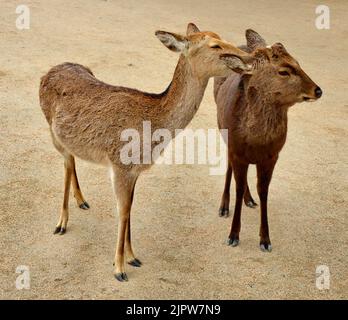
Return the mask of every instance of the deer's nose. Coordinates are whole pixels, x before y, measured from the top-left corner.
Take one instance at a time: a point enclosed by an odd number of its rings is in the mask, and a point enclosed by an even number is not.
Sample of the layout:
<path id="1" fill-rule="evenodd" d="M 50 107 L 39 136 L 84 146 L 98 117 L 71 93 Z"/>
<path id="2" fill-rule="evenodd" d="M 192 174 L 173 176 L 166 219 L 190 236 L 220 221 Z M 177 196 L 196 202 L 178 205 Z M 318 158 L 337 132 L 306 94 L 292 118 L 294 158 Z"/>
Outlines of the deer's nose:
<path id="1" fill-rule="evenodd" d="M 320 87 L 316 87 L 315 92 L 315 94 L 316 98 L 320 98 L 322 95 L 322 91 Z"/>

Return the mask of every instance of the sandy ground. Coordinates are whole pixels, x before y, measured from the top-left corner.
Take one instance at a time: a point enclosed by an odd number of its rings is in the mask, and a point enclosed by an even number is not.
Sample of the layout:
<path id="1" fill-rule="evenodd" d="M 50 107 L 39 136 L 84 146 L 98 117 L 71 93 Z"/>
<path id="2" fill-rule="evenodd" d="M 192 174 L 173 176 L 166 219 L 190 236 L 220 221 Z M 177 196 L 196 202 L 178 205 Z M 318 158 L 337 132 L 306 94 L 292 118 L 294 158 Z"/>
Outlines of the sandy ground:
<path id="1" fill-rule="evenodd" d="M 205 1 L 119 1 L 26 1 L 31 10 L 31 29 L 20 31 L 15 26 L 17 0 L 0 0 L 0 271 L 0 299 L 74 298 L 79 299 L 206 299 L 210 298 L 225 299 L 317 299 L 348 298 L 347 267 L 347 197 L 348 152 L 347 147 L 348 73 L 346 57 L 348 32 L 346 16 L 348 6 L 346 1 L 330 1 L 331 30 L 317 30 L 314 26 L 316 1 Z M 135 251 L 144 264 L 139 270 L 128 266 L 129 283 L 119 283 L 112 276 L 117 226 L 114 198 L 106 168 L 80 161 L 76 164 L 82 189 L 92 208 L 88 211 L 80 210 L 71 200 L 69 230 L 65 236 L 54 236 L 52 232 L 57 221 L 63 194 L 63 160 L 51 144 L 47 123 L 39 107 L 38 96 L 39 79 L 50 67 L 65 61 L 78 62 L 89 66 L 99 78 L 107 82 L 133 87 L 152 92 L 161 92 L 170 82 L 178 56 L 165 48 L 153 34 L 158 29 L 184 33 L 188 21 L 194 21 L 203 29 L 213 30 L 234 43 L 244 43 L 244 29 L 252 27 L 272 43 L 281 41 L 300 62 L 305 70 L 323 89 L 324 96 L 317 103 L 297 105 L 290 110 L 288 141 L 281 154 L 270 189 L 269 215 L 273 253 L 262 253 L 258 246 L 259 211 L 243 207 L 240 247 L 232 248 L 224 244 L 229 232 L 231 219 L 218 218 L 217 212 L 224 181 L 224 176 L 209 176 L 208 165 L 155 166 L 140 178 L 137 185 L 132 224 Z M 191 124 L 191 128 L 216 128 L 216 112 L 210 83 L 199 111 Z M 30 267 L 31 286 L 29 290 L 15 290 L 16 268 L 19 264 Z M 331 275 L 330 290 L 320 291 L 315 286 L 317 265 L 328 265 Z M 255 197 L 255 170 L 252 166 L 249 175 L 251 189 Z"/>

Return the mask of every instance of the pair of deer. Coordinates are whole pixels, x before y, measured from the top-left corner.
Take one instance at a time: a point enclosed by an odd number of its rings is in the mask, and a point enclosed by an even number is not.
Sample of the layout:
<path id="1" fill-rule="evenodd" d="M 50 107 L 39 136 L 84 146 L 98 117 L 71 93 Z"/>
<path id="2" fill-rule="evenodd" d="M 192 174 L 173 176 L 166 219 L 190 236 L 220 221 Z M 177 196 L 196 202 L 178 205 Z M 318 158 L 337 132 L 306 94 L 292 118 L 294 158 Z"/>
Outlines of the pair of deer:
<path id="1" fill-rule="evenodd" d="M 197 111 L 210 77 L 215 77 L 214 93 L 218 108 L 218 127 L 228 129 L 228 165 L 225 188 L 220 209 L 220 216 L 227 216 L 229 209 L 229 189 L 233 169 L 236 182 L 236 203 L 229 244 L 236 246 L 239 241 L 241 206 L 243 199 L 248 206 L 256 205 L 250 194 L 247 182 L 248 164 L 257 164 L 258 183 L 257 188 L 261 203 L 260 245 L 263 250 L 271 250 L 267 219 L 267 195 L 273 169 L 286 138 L 288 108 L 297 102 L 315 100 L 321 96 L 321 90 L 303 71 L 296 60 L 289 55 L 282 44 L 278 43 L 268 48 L 265 42 L 255 31 L 246 31 L 247 46 L 237 47 L 223 40 L 214 32 L 201 32 L 194 24 L 189 23 L 186 36 L 157 30 L 156 35 L 163 44 L 171 50 L 181 53 L 171 84 L 162 94 L 151 94 L 128 88 L 109 85 L 98 80 L 89 69 L 78 64 L 66 63 L 54 67 L 42 78 L 40 88 L 40 105 L 49 124 L 54 147 L 65 157 L 64 199 L 60 218 L 54 233 L 64 234 L 67 229 L 69 192 L 71 184 L 79 207 L 87 210 L 89 206 L 81 192 L 76 173 L 74 157 L 108 166 L 112 173 L 111 177 L 116 197 L 119 217 L 117 242 L 115 258 L 115 278 L 120 281 L 128 281 L 125 271 L 125 261 L 138 268 L 142 263 L 135 257 L 131 243 L 130 215 L 136 181 L 140 173 L 152 164 L 123 164 L 120 160 L 120 150 L 124 144 L 120 138 L 122 130 L 130 128 L 136 129 L 141 133 L 143 120 L 151 120 L 152 130 L 167 128 L 174 134 L 175 130 L 186 127 Z"/>

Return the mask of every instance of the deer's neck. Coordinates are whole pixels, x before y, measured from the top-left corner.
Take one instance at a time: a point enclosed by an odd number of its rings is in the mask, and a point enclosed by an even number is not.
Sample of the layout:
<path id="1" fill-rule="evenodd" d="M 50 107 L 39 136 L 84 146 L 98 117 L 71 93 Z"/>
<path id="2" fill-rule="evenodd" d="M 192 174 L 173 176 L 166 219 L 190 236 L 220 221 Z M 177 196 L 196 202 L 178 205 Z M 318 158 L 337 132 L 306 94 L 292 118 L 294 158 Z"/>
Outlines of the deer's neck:
<path id="1" fill-rule="evenodd" d="M 163 95 L 160 107 L 165 114 L 163 121 L 162 126 L 174 132 L 177 129 L 184 129 L 190 122 L 196 113 L 201 102 L 209 79 L 210 77 L 200 76 L 196 73 L 194 68 L 187 60 L 184 56 L 181 56 L 175 70 L 171 84 Z"/>
<path id="2" fill-rule="evenodd" d="M 256 91 L 255 96 L 251 97 L 244 94 L 243 98 L 245 99 L 245 111 L 241 110 L 240 116 L 241 120 L 241 125 L 246 131 L 249 138 L 253 143 L 266 144 L 271 143 L 276 140 L 286 138 L 287 128 L 287 117 L 288 107 L 279 105 L 279 103 L 269 94 Z"/>

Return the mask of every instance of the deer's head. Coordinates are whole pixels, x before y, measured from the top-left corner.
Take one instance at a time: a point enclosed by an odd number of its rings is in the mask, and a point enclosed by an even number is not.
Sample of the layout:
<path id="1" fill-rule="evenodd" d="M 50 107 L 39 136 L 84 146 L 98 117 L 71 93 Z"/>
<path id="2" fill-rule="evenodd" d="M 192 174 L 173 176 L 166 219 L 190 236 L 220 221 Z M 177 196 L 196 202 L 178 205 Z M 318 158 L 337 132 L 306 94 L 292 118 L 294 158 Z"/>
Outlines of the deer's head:
<path id="1" fill-rule="evenodd" d="M 198 75 L 203 77 L 226 76 L 231 73 L 231 69 L 243 73 L 248 73 L 251 69 L 252 58 L 250 54 L 221 39 L 217 34 L 209 31 L 201 32 L 195 24 L 191 23 L 188 24 L 186 36 L 164 31 L 157 31 L 156 35 L 163 44 L 168 48 L 173 51 L 182 53 L 183 57 L 189 62 L 193 69 Z M 220 58 L 222 54 L 230 57 L 233 62 L 227 63 Z"/>
<path id="2" fill-rule="evenodd" d="M 281 43 L 277 43 L 271 46 L 266 46 L 266 42 L 259 34 L 250 29 L 246 31 L 247 46 L 246 51 L 251 52 L 255 59 L 253 63 L 252 73 L 248 85 L 249 89 L 253 91 L 253 94 L 263 93 L 279 105 L 290 106 L 298 102 L 309 101 L 314 101 L 321 97 L 322 91 L 318 85 L 312 81 L 310 77 L 305 73 L 298 63 L 287 51 Z"/>

